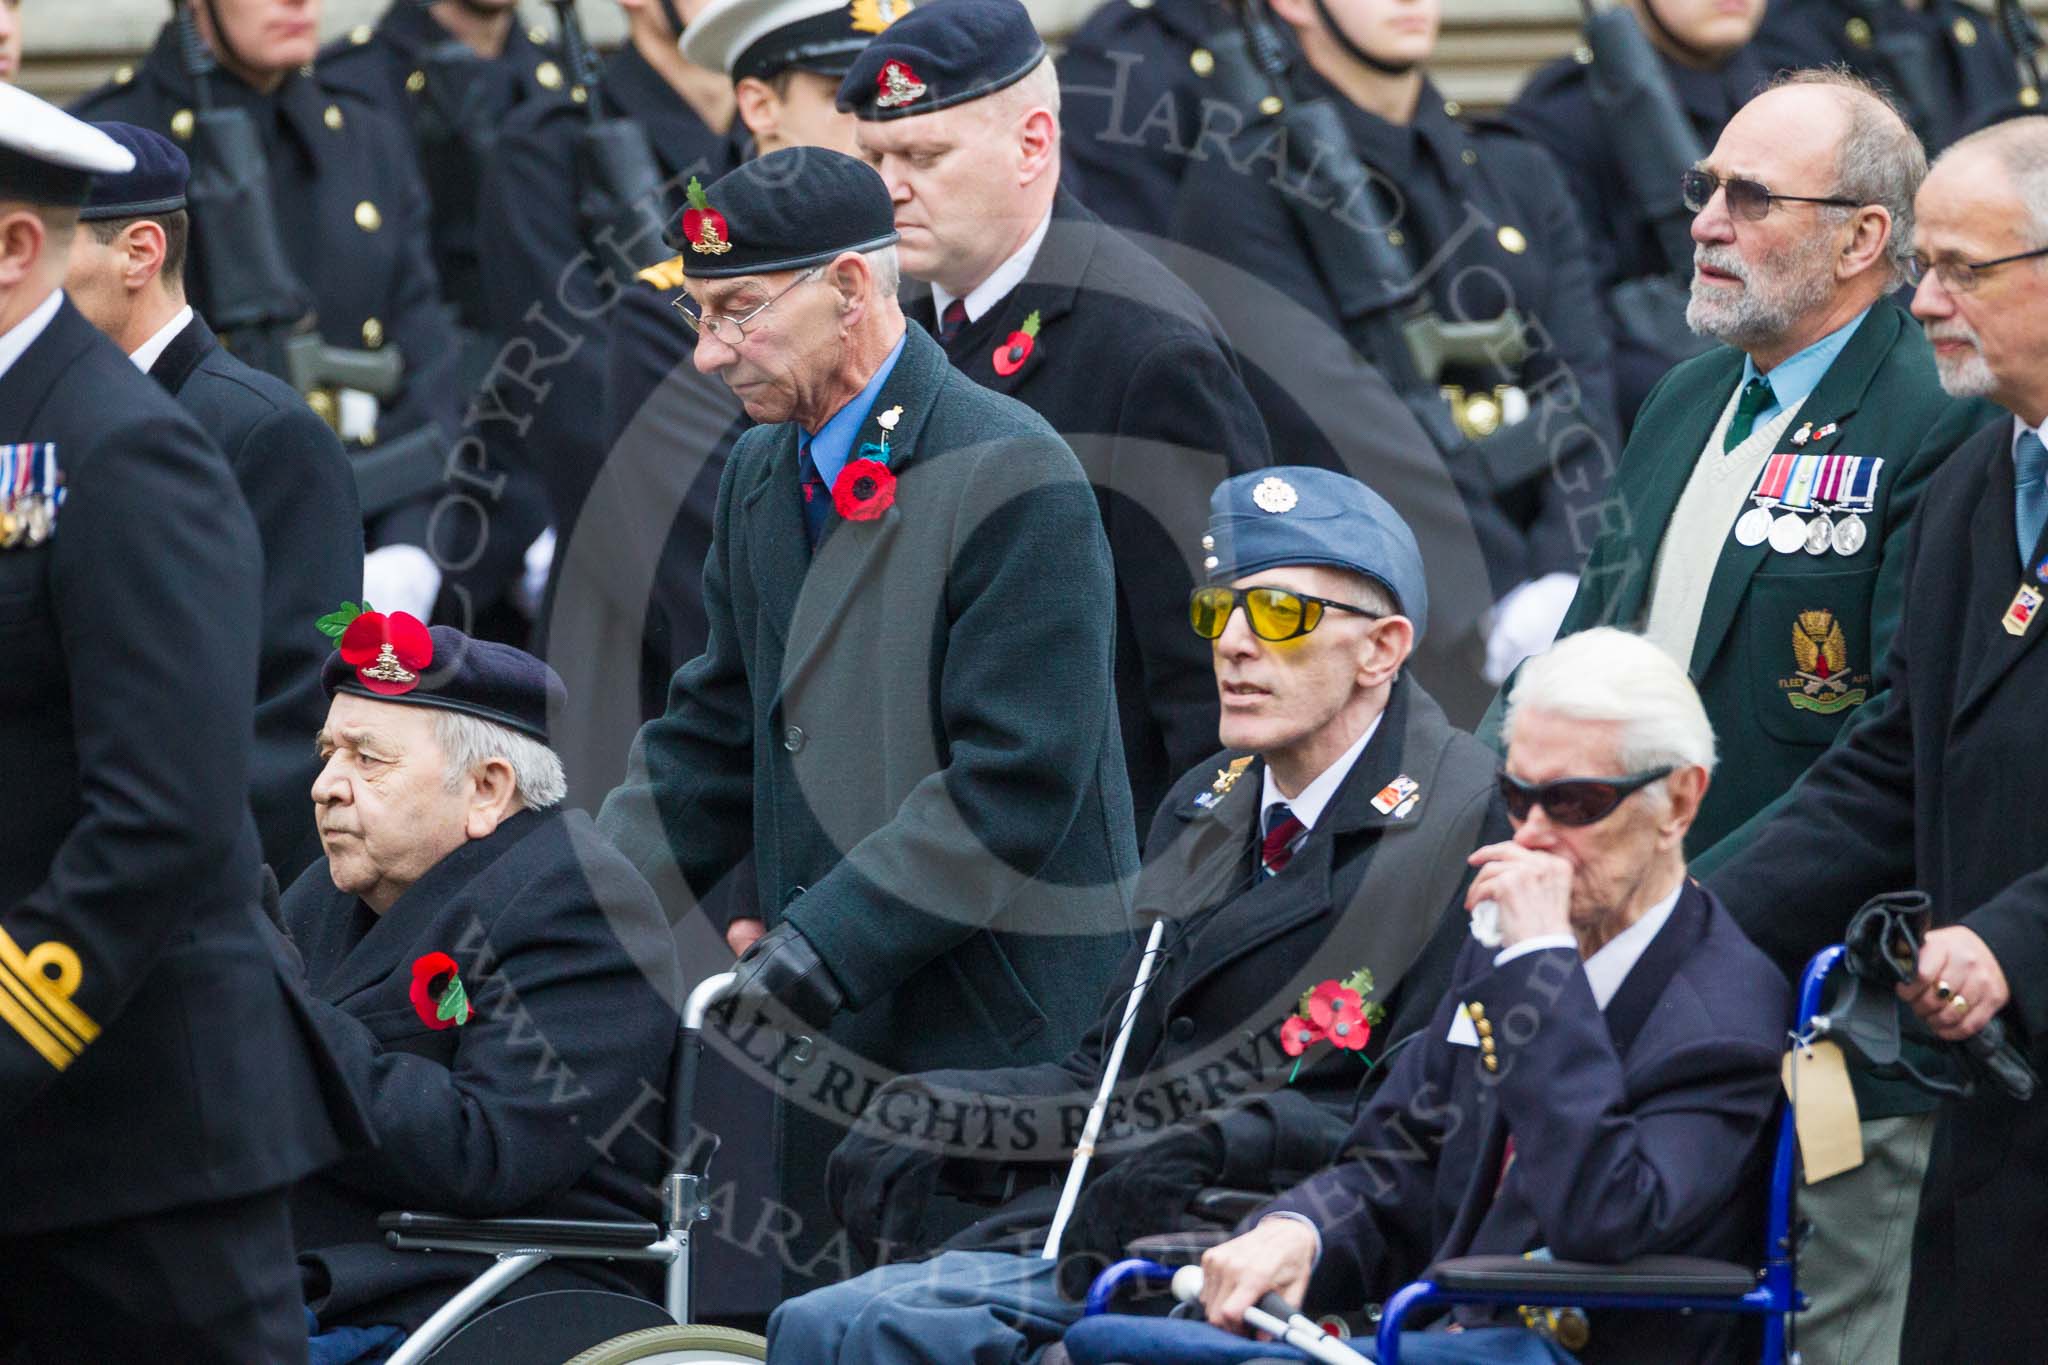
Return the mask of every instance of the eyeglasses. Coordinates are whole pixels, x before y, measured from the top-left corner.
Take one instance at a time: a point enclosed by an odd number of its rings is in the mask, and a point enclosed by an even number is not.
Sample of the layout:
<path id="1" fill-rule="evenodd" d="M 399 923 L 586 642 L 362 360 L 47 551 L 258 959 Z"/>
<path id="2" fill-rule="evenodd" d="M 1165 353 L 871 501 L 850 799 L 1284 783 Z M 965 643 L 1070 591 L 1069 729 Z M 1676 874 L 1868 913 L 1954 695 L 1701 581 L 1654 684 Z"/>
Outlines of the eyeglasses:
<path id="1" fill-rule="evenodd" d="M 1313 631 L 1321 622 L 1328 607 L 1374 619 L 1384 619 L 1384 615 L 1349 604 L 1298 593 L 1276 587 L 1233 588 L 1218 586 L 1197 587 L 1190 595 L 1189 605 L 1191 626 L 1200 637 L 1215 640 L 1223 634 L 1234 611 L 1242 604 L 1250 628 L 1261 640 L 1278 641 L 1299 637 Z"/>
<path id="2" fill-rule="evenodd" d="M 1527 819 L 1533 809 L 1540 805 L 1554 824 L 1580 828 L 1607 818 L 1629 795 L 1665 777 L 1677 769 L 1673 764 L 1621 778 L 1565 778 L 1542 783 L 1525 783 L 1503 772 L 1497 781 L 1510 817 L 1517 822 Z"/>
<path id="3" fill-rule="evenodd" d="M 738 346 L 745 338 L 747 324 L 758 317 L 796 287 L 821 277 L 825 267 L 819 266 L 805 271 L 788 285 L 760 305 L 737 317 L 714 313 L 702 315 L 691 310 L 687 294 L 672 301 L 674 307 L 694 333 L 707 333 L 728 346 Z"/>
<path id="4" fill-rule="evenodd" d="M 1908 283 L 1917 288 L 1928 275 L 1938 275 L 1944 288 L 1953 293 L 1968 293 L 1974 291 L 1982 281 L 1982 276 L 1995 268 L 2020 261 L 2048 256 L 2048 246 L 2008 256 L 1976 262 L 1954 259 L 1935 262 L 1924 254 L 1916 252 L 1907 261 L 1905 272 Z"/>
<path id="5" fill-rule="evenodd" d="M 1731 216 L 1752 222 L 1764 220 L 1775 202 L 1790 202 L 1850 207 L 1861 207 L 1859 201 L 1838 197 L 1813 197 L 1773 193 L 1757 181 L 1741 178 L 1724 178 L 1699 167 L 1685 171 L 1680 182 L 1682 200 L 1687 210 L 1697 213 L 1704 210 L 1718 189 L 1726 192 L 1728 210 Z"/>

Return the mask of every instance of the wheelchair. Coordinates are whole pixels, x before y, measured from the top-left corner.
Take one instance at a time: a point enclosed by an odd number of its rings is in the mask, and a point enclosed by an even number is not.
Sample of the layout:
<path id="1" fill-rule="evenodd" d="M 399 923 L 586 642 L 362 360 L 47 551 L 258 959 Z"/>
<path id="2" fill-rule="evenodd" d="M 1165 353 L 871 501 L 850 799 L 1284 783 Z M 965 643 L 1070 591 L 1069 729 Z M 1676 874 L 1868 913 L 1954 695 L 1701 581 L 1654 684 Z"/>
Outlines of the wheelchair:
<path id="1" fill-rule="evenodd" d="M 1388 1298 L 1378 1311 L 1375 1344 L 1381 1365 L 1399 1365 L 1403 1325 L 1410 1314 L 1423 1307 L 1475 1304 L 1562 1310 L 1598 1308 L 1753 1315 L 1763 1319 L 1762 1365 L 1797 1365 L 1797 1351 L 1788 1352 L 1791 1320 L 1808 1305 L 1795 1283 L 1799 1234 L 1794 1216 L 1799 1168 L 1794 1116 L 1788 1104 L 1780 1113 L 1776 1134 L 1762 1266 L 1669 1255 L 1648 1256 L 1614 1265 L 1490 1255 L 1442 1260 Z M 1175 1269 L 1161 1260 L 1190 1260 L 1166 1239 L 1147 1238 L 1130 1249 L 1168 1253 L 1158 1260 L 1139 1254 L 1106 1268 L 1091 1284 L 1085 1312 L 1091 1316 L 1110 1311 L 1116 1295 L 1128 1286 L 1174 1283 Z M 1846 952 L 1837 944 L 1819 952 L 1802 973 L 1798 998 L 1799 1037 L 1810 1036 L 1822 1010 L 1824 982 Z M 1332 1337 L 1315 1347 L 1315 1357 L 1348 1365 L 1367 1359 Z M 1260 1307 L 1284 1323 L 1291 1315 L 1305 1334 L 1312 1325 L 1273 1295 Z M 1181 1276 L 1176 1295 L 1188 1299 L 1198 1282 Z"/>
<path id="2" fill-rule="evenodd" d="M 766 1361 L 766 1339 L 754 1334 L 691 1322 L 693 1225 L 709 1219 L 707 1170 L 717 1142 L 690 1142 L 704 1017 L 730 990 L 736 976 L 729 972 L 709 977 L 691 990 L 683 1008 L 670 1088 L 668 1139 L 677 1166 L 662 1182 L 662 1223 L 518 1218 L 464 1219 L 423 1212 L 390 1212 L 378 1219 L 389 1246 L 400 1251 L 481 1253 L 496 1258 L 494 1263 L 427 1319 L 389 1359 L 389 1365 L 561 1365 L 712 1365 Z M 536 1268 L 554 1259 L 655 1263 L 665 1268 L 662 1303 L 602 1290 L 560 1290 L 532 1295 L 483 1311 L 498 1294 Z"/>

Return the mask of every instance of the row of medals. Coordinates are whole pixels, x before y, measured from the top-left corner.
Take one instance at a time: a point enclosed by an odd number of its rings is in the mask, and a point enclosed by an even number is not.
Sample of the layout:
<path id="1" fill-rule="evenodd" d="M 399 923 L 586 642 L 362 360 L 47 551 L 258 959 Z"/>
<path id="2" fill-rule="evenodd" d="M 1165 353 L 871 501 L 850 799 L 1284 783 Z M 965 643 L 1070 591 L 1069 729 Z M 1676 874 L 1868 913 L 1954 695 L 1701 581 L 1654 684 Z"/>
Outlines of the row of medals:
<path id="1" fill-rule="evenodd" d="M 36 547 L 48 540 L 54 528 L 56 514 L 53 495 L 38 493 L 25 493 L 13 497 L 0 506 L 0 548 L 11 549 L 21 546 Z"/>
<path id="2" fill-rule="evenodd" d="M 1827 509 L 1820 510 L 1809 520 L 1791 511 L 1773 513 L 1771 506 L 1760 504 L 1743 513 L 1736 523 L 1734 535 L 1740 544 L 1750 548 L 1768 540 L 1772 549 L 1784 555 L 1802 551 L 1818 556 L 1831 550 L 1845 556 L 1855 555 L 1867 541 L 1867 529 L 1861 517 L 1853 511 L 1838 521 L 1831 518 Z"/>

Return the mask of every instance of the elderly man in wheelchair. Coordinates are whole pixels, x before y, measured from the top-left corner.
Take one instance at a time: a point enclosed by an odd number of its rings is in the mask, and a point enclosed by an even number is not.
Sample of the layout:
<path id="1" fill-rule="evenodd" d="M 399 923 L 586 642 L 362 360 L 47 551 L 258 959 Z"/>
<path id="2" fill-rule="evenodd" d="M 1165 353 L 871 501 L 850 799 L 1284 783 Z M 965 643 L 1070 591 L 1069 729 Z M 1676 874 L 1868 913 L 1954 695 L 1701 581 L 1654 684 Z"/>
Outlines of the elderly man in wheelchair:
<path id="1" fill-rule="evenodd" d="M 1086 1318 L 1064 1340 L 1076 1365 L 1314 1358 L 1286 1344 L 1245 1339 L 1247 1311 L 1274 1296 L 1312 1312 L 1346 1312 L 1379 1302 L 1444 1258 L 1492 1255 L 1609 1264 L 1664 1252 L 1753 1264 L 1767 1183 L 1765 1130 L 1778 1104 L 1778 1071 L 1790 1006 L 1785 981 L 1710 894 L 1687 878 L 1682 844 L 1714 767 L 1714 736 L 1688 679 L 1659 649 L 1632 635 L 1605 628 L 1574 636 L 1525 666 L 1508 705 L 1505 790 L 1515 837 L 1474 852 L 1473 937 L 1455 966 L 1452 986 L 1416 1045 L 1404 1050 L 1352 1129 L 1340 1161 L 1252 1214 L 1239 1235 L 1201 1255 L 1200 1299 L 1207 1322 L 1108 1314 Z M 1723 1316 L 1463 1304 L 1429 1330 L 1399 1337 L 1401 1359 L 1432 1362 L 1688 1362 L 1738 1359 L 1742 1319 Z"/>

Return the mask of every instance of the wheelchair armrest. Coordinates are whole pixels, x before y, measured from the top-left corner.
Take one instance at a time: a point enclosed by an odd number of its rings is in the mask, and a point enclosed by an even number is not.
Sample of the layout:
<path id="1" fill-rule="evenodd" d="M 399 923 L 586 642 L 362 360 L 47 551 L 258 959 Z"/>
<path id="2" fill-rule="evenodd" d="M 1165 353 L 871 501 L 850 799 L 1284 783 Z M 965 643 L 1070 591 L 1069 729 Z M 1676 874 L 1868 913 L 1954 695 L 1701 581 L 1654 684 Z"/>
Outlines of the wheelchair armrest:
<path id="1" fill-rule="evenodd" d="M 1127 1255 L 1146 1259 L 1171 1268 L 1198 1264 L 1204 1252 L 1228 1239 L 1231 1234 L 1227 1228 L 1213 1227 L 1149 1235 L 1133 1240 L 1125 1251 Z"/>
<path id="2" fill-rule="evenodd" d="M 1522 1293 L 1694 1298 L 1743 1296 L 1756 1287 L 1759 1279 L 1755 1267 L 1694 1257 L 1663 1255 L 1647 1256 L 1619 1264 L 1530 1259 L 1508 1255 L 1479 1255 L 1436 1262 L 1423 1277 L 1448 1292 L 1510 1295 Z"/>
<path id="3" fill-rule="evenodd" d="M 468 1219 L 433 1213 L 398 1211 L 379 1215 L 378 1228 L 387 1234 L 387 1241 L 400 1237 L 498 1243 L 510 1248 L 543 1245 L 632 1249 L 641 1249 L 663 1236 L 662 1229 L 652 1222 L 518 1218 Z"/>
<path id="4" fill-rule="evenodd" d="M 1189 1211 L 1197 1216 L 1233 1226 L 1244 1218 L 1270 1202 L 1273 1196 L 1265 1192 L 1217 1187 L 1208 1187 L 1199 1191 L 1189 1205 Z"/>

